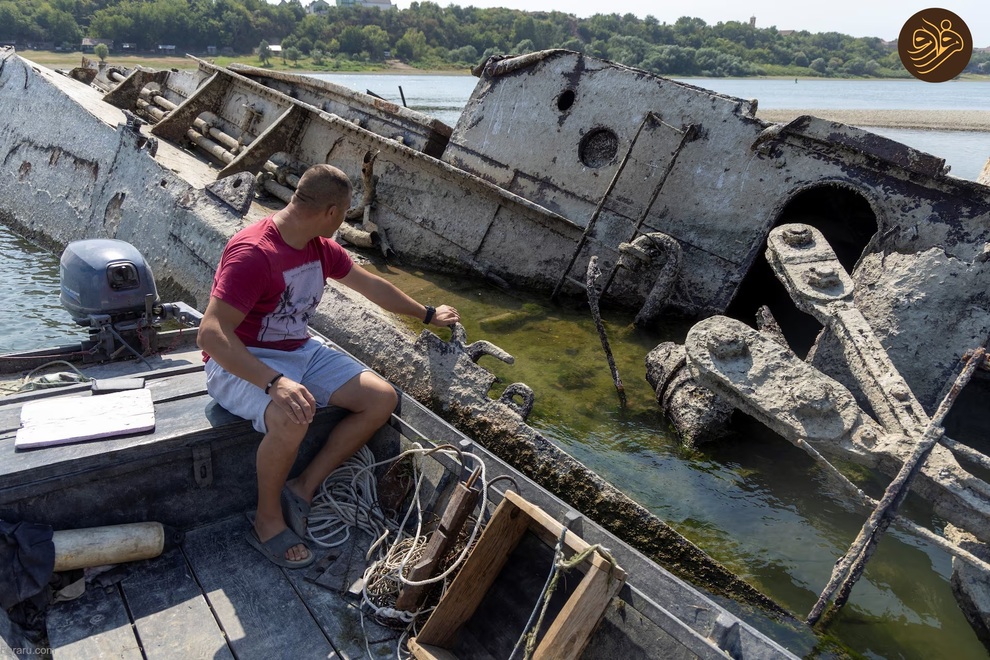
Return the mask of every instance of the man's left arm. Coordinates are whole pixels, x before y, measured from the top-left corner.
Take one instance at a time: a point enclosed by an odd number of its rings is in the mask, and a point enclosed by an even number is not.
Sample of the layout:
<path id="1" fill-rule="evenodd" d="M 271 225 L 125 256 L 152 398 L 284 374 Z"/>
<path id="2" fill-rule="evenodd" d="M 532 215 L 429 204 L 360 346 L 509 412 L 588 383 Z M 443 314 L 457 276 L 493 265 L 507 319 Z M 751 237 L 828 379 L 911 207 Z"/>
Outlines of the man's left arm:
<path id="1" fill-rule="evenodd" d="M 419 303 L 388 281 L 364 269 L 357 264 L 353 264 L 348 274 L 338 281 L 390 312 L 406 315 L 426 320 L 428 313 L 428 307 Z M 436 307 L 429 324 L 441 327 L 452 325 L 460 320 L 457 310 L 447 304 Z"/>

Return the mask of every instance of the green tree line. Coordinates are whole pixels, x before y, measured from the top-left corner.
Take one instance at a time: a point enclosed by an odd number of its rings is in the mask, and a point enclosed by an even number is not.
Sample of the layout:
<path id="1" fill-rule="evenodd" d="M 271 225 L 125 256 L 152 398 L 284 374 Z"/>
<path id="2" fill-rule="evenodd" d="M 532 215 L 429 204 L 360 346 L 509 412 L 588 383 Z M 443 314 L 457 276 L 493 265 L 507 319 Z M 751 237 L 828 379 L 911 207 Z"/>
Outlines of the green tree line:
<path id="1" fill-rule="evenodd" d="M 432 2 L 413 2 L 408 9 L 389 11 L 353 6 L 338 7 L 316 0 L 320 13 L 309 13 L 298 0 L 271 4 L 263 0 L 0 0 L 0 40 L 23 43 L 46 42 L 75 50 L 84 36 L 138 44 L 138 49 L 151 50 L 161 43 L 175 45 L 183 52 L 204 53 L 209 45 L 238 54 L 257 52 L 260 44 L 281 44 L 283 56 L 296 61 L 309 57 L 316 66 L 335 57 L 373 63 L 391 56 L 421 67 L 437 68 L 473 65 L 491 55 L 506 55 L 551 48 L 571 49 L 664 75 L 701 76 L 796 75 L 806 76 L 907 76 L 894 47 L 878 38 L 857 38 L 833 32 L 783 31 L 732 21 L 710 25 L 700 18 L 682 17 L 672 24 L 662 23 L 650 15 L 643 20 L 631 14 L 599 14 L 586 19 L 562 12 L 528 12 L 502 8 L 442 7 Z M 967 71 L 990 74 L 990 53 L 975 52 Z"/>

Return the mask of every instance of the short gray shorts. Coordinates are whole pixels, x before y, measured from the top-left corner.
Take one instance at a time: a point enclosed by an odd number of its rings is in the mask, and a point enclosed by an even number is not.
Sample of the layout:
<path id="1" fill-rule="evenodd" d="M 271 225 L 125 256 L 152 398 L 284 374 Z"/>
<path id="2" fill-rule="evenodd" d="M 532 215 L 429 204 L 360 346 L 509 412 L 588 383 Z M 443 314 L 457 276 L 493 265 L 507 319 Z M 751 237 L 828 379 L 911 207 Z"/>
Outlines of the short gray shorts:
<path id="1" fill-rule="evenodd" d="M 332 394 L 339 388 L 361 372 L 370 370 L 347 355 L 311 337 L 303 346 L 294 351 L 284 351 L 264 348 L 248 347 L 249 351 L 263 362 L 288 378 L 304 385 L 314 397 L 318 407 L 326 407 Z M 205 365 L 208 393 L 224 408 L 235 415 L 251 420 L 255 429 L 261 433 L 267 433 L 264 417 L 271 398 L 260 388 L 227 372 L 212 358 Z"/>

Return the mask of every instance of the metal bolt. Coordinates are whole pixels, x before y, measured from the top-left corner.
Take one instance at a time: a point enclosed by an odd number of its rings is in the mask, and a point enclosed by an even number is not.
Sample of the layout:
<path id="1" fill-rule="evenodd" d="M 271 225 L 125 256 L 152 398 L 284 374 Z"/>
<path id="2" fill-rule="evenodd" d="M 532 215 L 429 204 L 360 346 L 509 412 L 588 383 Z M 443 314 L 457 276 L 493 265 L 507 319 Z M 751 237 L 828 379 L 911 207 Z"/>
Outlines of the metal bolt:
<path id="1" fill-rule="evenodd" d="M 829 289 L 839 286 L 841 281 L 835 268 L 828 266 L 813 266 L 806 272 L 806 280 L 811 286 L 821 290 Z"/>
<path id="2" fill-rule="evenodd" d="M 725 360 L 743 356 L 747 351 L 747 343 L 744 337 L 740 336 L 737 332 L 727 328 L 715 328 L 708 334 L 707 346 L 710 352 L 714 357 Z"/>
<path id="3" fill-rule="evenodd" d="M 813 380 L 807 380 L 797 385 L 794 389 L 792 395 L 797 404 L 798 411 L 809 416 L 820 416 L 835 410 L 835 403 L 832 398 L 831 388 L 825 383 Z"/>
<path id="4" fill-rule="evenodd" d="M 908 400 L 910 396 L 910 393 L 906 386 L 899 384 L 891 387 L 890 394 L 897 400 L 903 402 Z"/>
<path id="5" fill-rule="evenodd" d="M 785 243 L 791 247 L 800 248 L 806 247 L 812 244 L 812 233 L 810 228 L 789 226 L 782 231 L 782 237 Z"/>
<path id="6" fill-rule="evenodd" d="M 860 444 L 868 448 L 873 448 L 876 444 L 878 437 L 875 431 L 867 427 L 863 427 L 855 432 L 854 439 Z"/>

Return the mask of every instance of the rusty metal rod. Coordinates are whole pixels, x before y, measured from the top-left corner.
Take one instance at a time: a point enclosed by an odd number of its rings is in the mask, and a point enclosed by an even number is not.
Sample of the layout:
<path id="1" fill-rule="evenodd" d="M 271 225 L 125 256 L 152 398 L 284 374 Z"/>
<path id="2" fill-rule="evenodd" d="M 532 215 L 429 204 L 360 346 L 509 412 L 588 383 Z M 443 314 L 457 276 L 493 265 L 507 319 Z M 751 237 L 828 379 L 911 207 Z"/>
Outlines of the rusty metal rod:
<path id="1" fill-rule="evenodd" d="M 618 372 L 599 310 L 596 281 L 601 276 L 601 272 L 597 265 L 598 257 L 593 255 L 590 259 L 586 276 L 586 289 L 593 319 L 599 334 L 619 399 L 622 409 L 626 408 L 627 400 L 622 382 Z"/>
<path id="2" fill-rule="evenodd" d="M 376 193 L 376 179 L 374 176 L 374 165 L 380 151 L 373 152 L 368 151 L 363 158 L 362 173 L 363 194 L 360 202 L 348 210 L 345 217 L 349 220 L 353 220 L 365 216 L 365 208 L 369 206 L 373 205 Z"/>
<path id="3" fill-rule="evenodd" d="M 277 182 L 269 178 L 265 178 L 263 181 L 262 186 L 266 191 L 285 202 L 287 205 L 291 200 L 293 189 L 281 185 Z"/>
<path id="4" fill-rule="evenodd" d="M 143 99 L 158 106 L 167 111 L 171 111 L 179 106 L 158 93 L 154 90 L 147 87 L 140 91 L 139 96 Z"/>
<path id="5" fill-rule="evenodd" d="M 157 120 L 160 121 L 167 115 L 167 113 L 153 104 L 143 99 L 138 99 L 136 103 L 136 107 Z"/>
<path id="6" fill-rule="evenodd" d="M 222 146 L 233 154 L 238 153 L 243 146 L 237 139 L 212 125 L 202 119 L 198 118 L 193 121 L 193 127 L 205 136 L 210 138 L 221 144 Z"/>
<path id="7" fill-rule="evenodd" d="M 186 130 L 186 136 L 190 141 L 198 146 L 216 159 L 227 165 L 234 160 L 234 156 L 221 145 L 191 128 Z"/>
<path id="8" fill-rule="evenodd" d="M 924 527 L 897 514 L 893 522 L 908 532 L 920 537 L 949 554 L 971 565 L 978 570 L 990 574 L 990 563 L 983 560 Z M 806 452 L 814 459 L 858 500 L 860 504 L 875 509 L 879 506 L 879 502 L 865 493 L 834 466 L 808 442 L 802 439 L 798 439 L 795 444 Z"/>
<path id="9" fill-rule="evenodd" d="M 836 596 L 829 616 L 834 616 L 847 600 L 852 588 L 858 580 L 884 532 L 889 525 L 908 492 L 911 482 L 942 435 L 941 425 L 956 399 L 984 358 L 984 351 L 980 347 L 965 363 L 962 371 L 930 420 L 912 455 L 902 466 L 898 474 L 887 488 L 878 506 L 867 520 L 853 544 L 833 570 L 831 578 L 807 618 L 807 623 L 813 626 L 820 620 L 829 600 Z"/>

